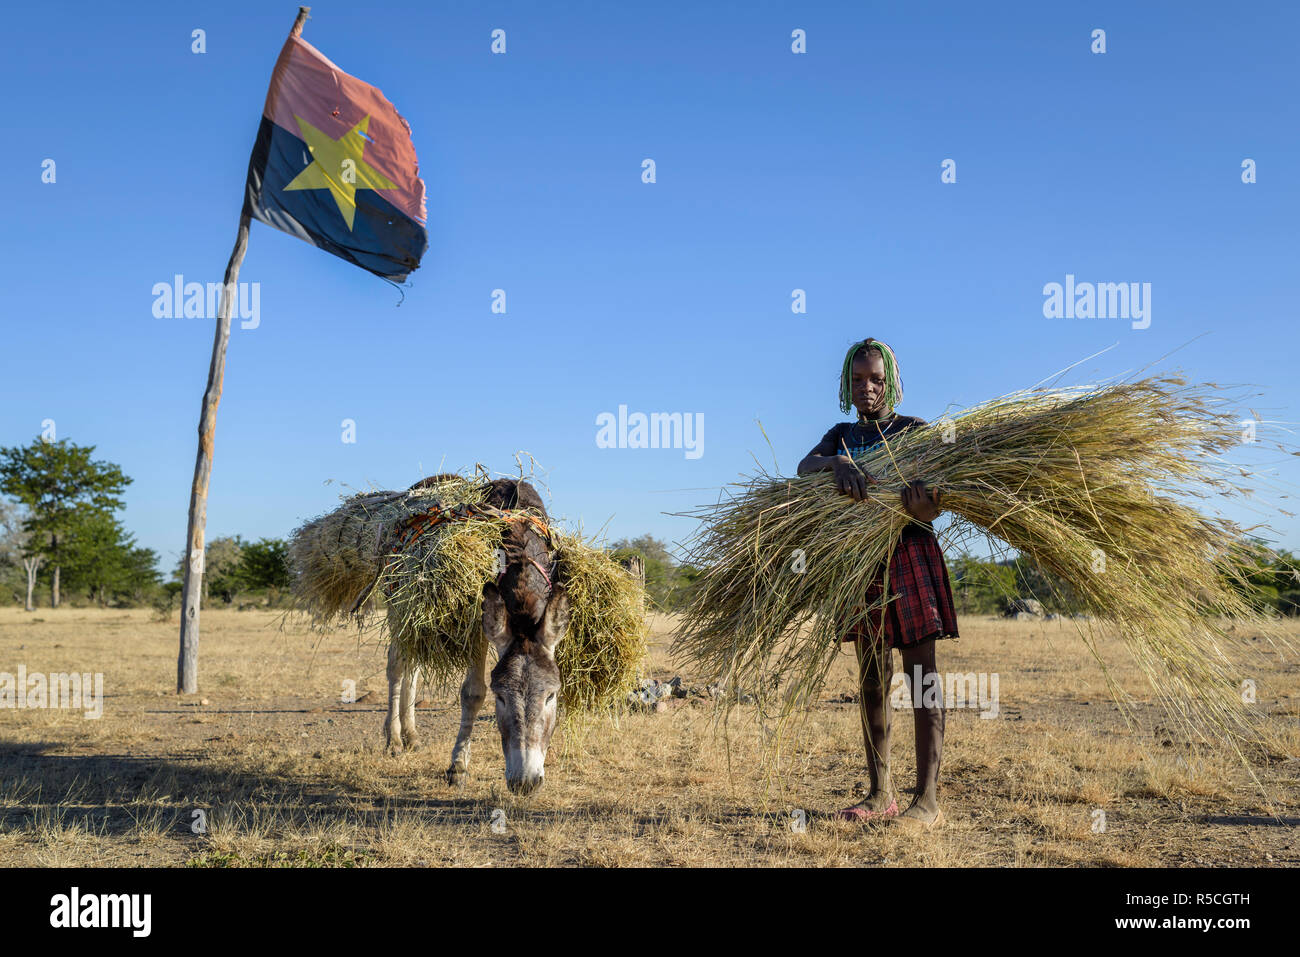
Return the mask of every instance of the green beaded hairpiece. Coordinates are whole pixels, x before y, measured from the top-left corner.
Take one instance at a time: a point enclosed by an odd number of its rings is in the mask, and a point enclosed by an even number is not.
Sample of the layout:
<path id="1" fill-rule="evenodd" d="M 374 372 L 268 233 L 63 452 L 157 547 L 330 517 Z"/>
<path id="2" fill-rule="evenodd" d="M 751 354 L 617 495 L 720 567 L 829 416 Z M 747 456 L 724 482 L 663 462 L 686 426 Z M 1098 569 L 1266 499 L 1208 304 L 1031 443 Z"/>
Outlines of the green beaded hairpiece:
<path id="1" fill-rule="evenodd" d="M 840 411 L 847 413 L 852 410 L 852 365 L 855 358 L 869 351 L 874 351 L 881 355 L 884 367 L 885 387 L 885 406 L 891 410 L 901 403 L 903 398 L 903 385 L 896 358 L 892 350 L 886 343 L 869 337 L 852 345 L 846 353 L 842 368 L 840 383 Z"/>

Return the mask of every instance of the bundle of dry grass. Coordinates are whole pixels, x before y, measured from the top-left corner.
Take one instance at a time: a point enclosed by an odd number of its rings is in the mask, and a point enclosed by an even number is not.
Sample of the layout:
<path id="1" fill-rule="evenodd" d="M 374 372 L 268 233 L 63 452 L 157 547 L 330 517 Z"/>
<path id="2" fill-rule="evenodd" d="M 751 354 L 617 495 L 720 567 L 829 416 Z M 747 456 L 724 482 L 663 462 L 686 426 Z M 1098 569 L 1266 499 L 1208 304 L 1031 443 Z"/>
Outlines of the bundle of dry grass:
<path id="1" fill-rule="evenodd" d="M 374 609 L 374 586 L 382 565 L 379 558 L 391 548 L 393 531 L 404 520 L 427 509 L 432 504 L 439 501 L 477 504 L 483 500 L 487 484 L 481 479 L 448 476 L 444 481 L 422 488 L 405 491 L 378 491 L 353 495 L 338 508 L 297 528 L 290 537 L 290 565 L 294 572 L 293 591 L 297 606 L 310 612 L 317 623 L 327 625 Z"/>
<path id="2" fill-rule="evenodd" d="M 562 679 L 562 697 L 570 711 L 589 712 L 623 706 L 628 693 L 639 686 L 641 668 L 647 653 L 646 595 L 642 583 L 602 550 L 590 546 L 580 535 L 553 530 L 562 579 L 570 597 L 570 620 L 567 636 L 558 646 L 556 656 Z"/>
<path id="3" fill-rule="evenodd" d="M 305 524 L 294 533 L 291 548 L 297 604 L 322 624 L 355 615 L 363 628 L 379 624 L 432 684 L 444 690 L 459 685 L 481 641 L 482 586 L 496 579 L 505 516 L 478 513 L 437 524 L 402 545 L 396 531 L 435 505 L 450 508 L 481 503 L 486 489 L 482 480 L 456 479 L 409 492 L 354 496 L 335 511 Z M 618 707 L 637 684 L 646 651 L 645 595 L 642 585 L 606 553 L 580 537 L 551 526 L 559 578 L 570 594 L 569 630 L 555 652 L 562 682 L 561 698 L 568 714 L 589 713 Z M 381 620 L 374 613 L 382 602 L 386 614 Z"/>
<path id="4" fill-rule="evenodd" d="M 780 700 L 783 717 L 820 688 L 846 628 L 867 617 L 864 599 L 870 581 L 888 560 L 910 518 L 901 507 L 899 489 L 918 478 L 937 488 L 958 532 L 982 529 L 1067 581 L 1088 612 L 1115 625 L 1161 702 L 1193 740 L 1256 741 L 1252 721 L 1239 689 L 1245 673 L 1229 652 L 1234 623 L 1259 624 L 1263 614 L 1247 597 L 1243 569 L 1257 550 L 1235 524 L 1194 508 L 1194 499 L 1243 492 L 1221 455 L 1241 440 L 1239 419 L 1214 387 L 1192 387 L 1178 377 L 1155 377 L 1121 384 L 1023 392 L 989 402 L 899 437 L 856 459 L 860 468 L 880 481 L 861 504 L 839 494 L 827 472 L 789 480 L 760 473 L 719 504 L 691 513 L 705 521 L 690 560 L 706 570 L 674 646 L 675 655 L 701 666 L 710 680 L 756 692 L 764 702 Z"/>
<path id="5" fill-rule="evenodd" d="M 503 523 L 488 518 L 442 523 L 408 547 L 390 555 L 379 576 L 375 593 L 384 596 L 390 640 L 400 645 L 405 659 L 420 667 L 425 679 L 442 690 L 459 684 L 482 640 L 482 590 L 485 582 L 494 581 Z"/>

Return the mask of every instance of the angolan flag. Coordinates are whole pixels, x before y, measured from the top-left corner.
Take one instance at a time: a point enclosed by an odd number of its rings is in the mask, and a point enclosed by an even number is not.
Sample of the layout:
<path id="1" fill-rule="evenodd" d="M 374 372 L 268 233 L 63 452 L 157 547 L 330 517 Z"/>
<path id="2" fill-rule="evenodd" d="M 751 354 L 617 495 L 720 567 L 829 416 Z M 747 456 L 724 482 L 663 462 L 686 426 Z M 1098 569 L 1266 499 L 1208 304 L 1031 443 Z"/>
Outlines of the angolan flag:
<path id="1" fill-rule="evenodd" d="M 245 209 L 253 218 L 305 240 L 375 274 L 399 282 L 417 268 L 427 247 L 425 192 L 408 124 L 378 89 L 344 72 L 301 37 L 291 37 L 282 49 L 272 77 L 257 138 L 249 164 Z"/>

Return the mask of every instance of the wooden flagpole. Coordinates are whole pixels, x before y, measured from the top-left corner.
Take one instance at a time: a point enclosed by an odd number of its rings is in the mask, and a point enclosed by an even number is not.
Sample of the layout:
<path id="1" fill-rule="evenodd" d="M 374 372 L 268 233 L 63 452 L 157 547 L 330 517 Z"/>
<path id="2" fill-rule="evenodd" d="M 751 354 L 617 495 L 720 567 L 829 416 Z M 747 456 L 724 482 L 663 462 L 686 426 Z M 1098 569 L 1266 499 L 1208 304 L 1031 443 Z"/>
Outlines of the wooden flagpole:
<path id="1" fill-rule="evenodd" d="M 250 228 L 250 216 L 245 206 L 240 218 L 236 242 L 226 269 L 219 307 L 207 385 L 203 396 L 198 434 L 198 448 L 188 516 L 177 682 L 177 693 L 193 694 L 197 692 L 197 666 L 200 611 L 205 543 L 206 505 L 214 451 L 216 417 L 223 386 L 226 350 L 229 339 L 231 313 L 237 293 L 237 279 L 247 247 Z M 299 37 L 311 8 L 303 6 L 299 10 L 289 36 Z"/>

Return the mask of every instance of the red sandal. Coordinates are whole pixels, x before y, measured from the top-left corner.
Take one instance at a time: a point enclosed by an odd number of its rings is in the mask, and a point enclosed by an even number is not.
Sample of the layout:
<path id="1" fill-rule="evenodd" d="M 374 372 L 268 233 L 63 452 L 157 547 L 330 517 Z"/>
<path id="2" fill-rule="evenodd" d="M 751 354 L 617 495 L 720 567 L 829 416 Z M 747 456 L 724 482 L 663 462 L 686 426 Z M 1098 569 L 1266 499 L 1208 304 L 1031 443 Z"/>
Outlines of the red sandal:
<path id="1" fill-rule="evenodd" d="M 857 806 L 850 807 L 837 811 L 834 816 L 838 819 L 843 820 L 855 821 L 864 823 L 873 820 L 896 818 L 899 812 L 896 796 L 885 809 L 877 811 Z"/>

